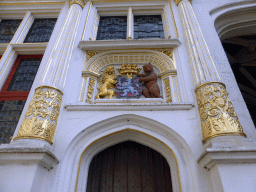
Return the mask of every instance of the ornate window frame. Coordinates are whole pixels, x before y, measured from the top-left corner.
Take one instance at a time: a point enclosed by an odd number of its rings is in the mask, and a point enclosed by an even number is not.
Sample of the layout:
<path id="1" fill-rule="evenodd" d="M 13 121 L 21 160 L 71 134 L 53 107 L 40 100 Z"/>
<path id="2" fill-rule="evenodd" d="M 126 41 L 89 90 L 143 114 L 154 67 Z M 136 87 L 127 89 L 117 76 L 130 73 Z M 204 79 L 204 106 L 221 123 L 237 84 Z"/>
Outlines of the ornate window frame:
<path id="1" fill-rule="evenodd" d="M 173 12 L 170 4 L 168 1 L 164 2 L 144 2 L 143 4 L 134 6 L 134 3 L 130 2 L 126 2 L 121 7 L 120 4 L 112 2 L 107 4 L 93 1 L 89 6 L 86 20 L 82 37 L 82 41 L 94 41 L 96 40 L 100 16 L 127 16 L 127 39 L 133 39 L 133 25 L 134 15 L 161 15 L 164 27 L 165 39 L 169 39 L 176 36 L 175 33 L 176 28 L 170 23 L 172 19 L 172 23 L 176 26 L 174 18 L 168 17 L 167 10 Z M 86 27 L 90 25 L 92 27 Z"/>

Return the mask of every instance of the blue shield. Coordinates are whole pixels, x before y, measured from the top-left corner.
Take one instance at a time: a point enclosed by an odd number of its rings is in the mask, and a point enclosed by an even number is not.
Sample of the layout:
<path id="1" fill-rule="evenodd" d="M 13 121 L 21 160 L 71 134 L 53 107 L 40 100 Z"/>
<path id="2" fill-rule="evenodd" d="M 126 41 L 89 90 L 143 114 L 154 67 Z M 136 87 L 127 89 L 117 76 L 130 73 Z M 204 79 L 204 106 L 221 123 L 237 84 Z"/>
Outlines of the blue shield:
<path id="1" fill-rule="evenodd" d="M 126 76 L 117 76 L 117 79 L 118 83 L 116 85 L 116 94 L 118 98 L 139 98 L 141 96 L 142 92 L 142 82 L 139 82 L 139 78 L 135 77 L 132 79 L 131 79 Z"/>

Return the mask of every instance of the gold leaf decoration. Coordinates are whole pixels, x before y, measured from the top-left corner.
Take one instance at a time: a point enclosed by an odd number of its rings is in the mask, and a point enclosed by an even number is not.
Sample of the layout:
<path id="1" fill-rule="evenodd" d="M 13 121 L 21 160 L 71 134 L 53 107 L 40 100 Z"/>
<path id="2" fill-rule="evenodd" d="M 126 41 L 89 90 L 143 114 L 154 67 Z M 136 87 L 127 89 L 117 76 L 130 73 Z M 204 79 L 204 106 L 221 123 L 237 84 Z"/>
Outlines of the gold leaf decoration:
<path id="1" fill-rule="evenodd" d="M 169 78 L 165 78 L 167 79 L 164 79 L 165 88 L 166 96 L 166 103 L 171 103 L 172 101 L 171 93 L 170 86 Z"/>
<path id="2" fill-rule="evenodd" d="M 90 79 L 87 93 L 87 97 L 86 102 L 92 104 L 92 96 L 94 91 L 94 87 L 95 81 L 94 79 Z"/>
<path id="3" fill-rule="evenodd" d="M 85 5 L 86 4 L 84 0 L 68 0 L 69 2 L 70 7 L 72 4 L 77 4 L 81 6 L 82 8 L 83 9 Z"/>
<path id="4" fill-rule="evenodd" d="M 30 138 L 41 139 L 46 141 L 52 144 L 53 139 L 56 127 L 62 100 L 62 93 L 56 89 L 54 89 L 51 87 L 43 86 L 45 87 L 38 87 L 35 92 L 32 100 L 27 111 L 24 119 L 17 136 L 14 140 L 25 138 Z"/>
<path id="5" fill-rule="evenodd" d="M 209 139 L 221 135 L 241 135 L 246 136 L 235 112 L 232 104 L 228 97 L 228 93 L 227 92 L 224 84 L 217 82 L 210 82 L 199 86 L 196 90 L 196 95 L 200 114 L 202 127 L 203 139 L 204 142 Z"/>

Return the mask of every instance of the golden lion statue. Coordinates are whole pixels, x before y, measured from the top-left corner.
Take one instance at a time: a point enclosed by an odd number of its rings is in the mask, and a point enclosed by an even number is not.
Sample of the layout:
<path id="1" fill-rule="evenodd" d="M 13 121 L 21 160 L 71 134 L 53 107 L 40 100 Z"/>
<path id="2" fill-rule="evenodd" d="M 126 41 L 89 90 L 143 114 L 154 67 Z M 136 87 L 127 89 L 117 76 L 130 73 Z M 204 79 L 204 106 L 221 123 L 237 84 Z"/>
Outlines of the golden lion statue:
<path id="1" fill-rule="evenodd" d="M 98 90 L 99 88 L 99 93 L 96 95 L 96 99 L 100 99 L 100 97 L 104 97 L 108 95 L 110 100 L 111 99 L 113 98 L 111 97 L 115 95 L 115 91 L 111 90 L 108 90 L 114 88 L 114 86 L 118 81 L 116 79 L 115 70 L 113 66 L 107 66 L 105 69 L 104 74 L 102 80 L 100 80 L 97 86 Z M 99 86 L 99 84 L 103 84 L 100 87 Z"/>

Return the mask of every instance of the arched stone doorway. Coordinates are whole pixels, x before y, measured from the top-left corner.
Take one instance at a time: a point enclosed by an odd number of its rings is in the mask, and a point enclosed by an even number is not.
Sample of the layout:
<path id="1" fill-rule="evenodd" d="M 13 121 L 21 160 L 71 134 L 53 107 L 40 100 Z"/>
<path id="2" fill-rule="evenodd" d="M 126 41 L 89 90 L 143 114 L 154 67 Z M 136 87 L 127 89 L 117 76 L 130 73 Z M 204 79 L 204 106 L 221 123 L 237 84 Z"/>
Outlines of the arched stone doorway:
<path id="1" fill-rule="evenodd" d="M 112 191 L 117 192 L 172 192 L 172 185 L 171 181 L 170 168 L 165 158 L 161 154 L 150 148 L 135 142 L 130 141 L 126 141 L 115 145 L 106 149 L 95 156 L 92 161 L 90 165 L 86 192 L 107 192 Z"/>
<path id="2" fill-rule="evenodd" d="M 256 68 L 256 34 L 252 35 L 245 35 L 228 38 L 222 40 L 222 44 L 230 63 L 233 72 L 241 92 L 243 96 L 244 100 L 251 115 L 251 117 L 255 126 L 256 124 Z"/>

